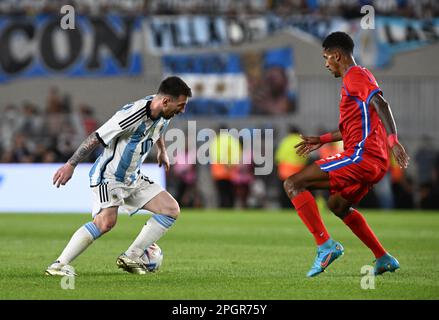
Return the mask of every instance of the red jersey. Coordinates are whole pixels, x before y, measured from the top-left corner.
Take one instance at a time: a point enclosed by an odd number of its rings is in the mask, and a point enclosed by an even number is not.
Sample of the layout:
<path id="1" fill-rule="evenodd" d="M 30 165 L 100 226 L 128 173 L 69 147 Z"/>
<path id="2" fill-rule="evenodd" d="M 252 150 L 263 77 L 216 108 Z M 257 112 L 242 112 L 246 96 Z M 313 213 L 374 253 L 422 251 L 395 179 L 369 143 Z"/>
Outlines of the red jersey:
<path id="1" fill-rule="evenodd" d="M 339 129 L 341 133 L 344 145 L 344 154 L 349 156 L 354 163 L 360 162 L 364 156 L 375 158 L 377 165 L 386 170 L 389 165 L 389 157 L 387 143 L 387 136 L 385 128 L 374 107 L 368 103 L 374 94 L 381 91 L 374 77 L 370 71 L 363 67 L 359 66 L 353 66 L 348 69 L 343 78 L 341 93 Z"/>

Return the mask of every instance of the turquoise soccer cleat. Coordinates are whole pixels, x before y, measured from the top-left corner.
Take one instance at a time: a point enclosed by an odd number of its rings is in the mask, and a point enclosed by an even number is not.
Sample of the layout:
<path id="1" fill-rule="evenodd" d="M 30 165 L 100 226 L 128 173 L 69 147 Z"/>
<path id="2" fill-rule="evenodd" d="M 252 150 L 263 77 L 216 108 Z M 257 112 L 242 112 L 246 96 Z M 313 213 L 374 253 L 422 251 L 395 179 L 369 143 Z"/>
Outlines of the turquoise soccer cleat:
<path id="1" fill-rule="evenodd" d="M 390 255 L 390 254 L 386 253 L 385 255 L 376 260 L 376 262 L 374 270 L 375 275 L 379 275 L 384 273 L 388 271 L 393 272 L 401 267 L 397 259 Z"/>
<path id="2" fill-rule="evenodd" d="M 307 274 L 307 277 L 312 277 L 316 276 L 321 273 L 335 260 L 344 254 L 344 249 L 341 243 L 335 241 L 330 239 L 326 242 L 317 248 L 317 255 L 315 259 L 314 263 L 310 270 Z"/>

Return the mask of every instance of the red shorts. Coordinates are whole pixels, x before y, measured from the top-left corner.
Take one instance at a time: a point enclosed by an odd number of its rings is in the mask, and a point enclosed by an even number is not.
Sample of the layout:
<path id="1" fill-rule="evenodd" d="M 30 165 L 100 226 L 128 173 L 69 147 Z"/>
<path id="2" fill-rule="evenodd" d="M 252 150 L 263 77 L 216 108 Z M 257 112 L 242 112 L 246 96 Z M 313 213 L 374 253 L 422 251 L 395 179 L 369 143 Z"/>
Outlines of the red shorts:
<path id="1" fill-rule="evenodd" d="M 387 169 L 382 168 L 387 166 L 383 162 L 363 154 L 362 156 L 354 161 L 355 158 L 345 153 L 337 154 L 336 155 L 315 161 L 316 164 L 324 171 L 329 173 L 330 190 L 330 194 L 340 193 L 343 198 L 354 203 L 358 203 L 369 191 L 373 186 L 383 178 L 387 171 Z"/>

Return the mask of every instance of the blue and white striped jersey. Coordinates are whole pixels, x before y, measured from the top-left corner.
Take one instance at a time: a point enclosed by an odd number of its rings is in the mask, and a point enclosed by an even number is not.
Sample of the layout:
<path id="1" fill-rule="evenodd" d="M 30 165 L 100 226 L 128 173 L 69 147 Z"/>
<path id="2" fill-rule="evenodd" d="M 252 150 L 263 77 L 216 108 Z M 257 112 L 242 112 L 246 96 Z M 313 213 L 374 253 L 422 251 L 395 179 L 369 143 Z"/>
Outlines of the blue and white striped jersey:
<path id="1" fill-rule="evenodd" d="M 90 186 L 95 186 L 106 180 L 110 180 L 122 182 L 128 185 L 132 184 L 137 178 L 140 172 L 140 167 L 154 144 L 166 129 L 170 121 L 160 117 L 153 120 L 150 116 L 150 104 L 155 95 L 151 95 L 122 107 L 119 111 L 96 131 L 98 137 L 105 147 L 104 151 L 95 162 L 89 173 L 90 181 Z"/>

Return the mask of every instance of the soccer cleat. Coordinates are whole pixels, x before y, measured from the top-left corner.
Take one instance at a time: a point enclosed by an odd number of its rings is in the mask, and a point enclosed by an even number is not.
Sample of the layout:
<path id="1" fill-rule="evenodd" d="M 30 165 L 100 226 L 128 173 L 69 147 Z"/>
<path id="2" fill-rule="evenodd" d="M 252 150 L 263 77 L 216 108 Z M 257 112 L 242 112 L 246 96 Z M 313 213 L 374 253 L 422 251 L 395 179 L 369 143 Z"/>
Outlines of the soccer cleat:
<path id="1" fill-rule="evenodd" d="M 74 271 L 73 267 L 69 265 L 65 265 L 60 263 L 59 261 L 56 261 L 50 265 L 46 270 L 44 275 L 57 276 L 77 276 L 77 275 Z"/>
<path id="2" fill-rule="evenodd" d="M 401 267 L 397 259 L 390 255 L 390 254 L 386 253 L 386 254 L 376 260 L 374 271 L 374 275 L 379 275 L 384 273 L 388 271 L 393 272 Z"/>
<path id="3" fill-rule="evenodd" d="M 326 268 L 335 260 L 344 254 L 344 249 L 341 243 L 331 240 L 327 240 L 331 243 L 326 243 L 318 247 L 317 251 L 317 255 L 315 259 L 314 263 L 310 270 L 307 274 L 307 277 L 313 277 L 325 271 Z"/>
<path id="4" fill-rule="evenodd" d="M 142 261 L 138 258 L 133 257 L 129 257 L 124 253 L 117 258 L 116 263 L 118 267 L 130 273 L 139 274 L 144 274 L 148 273 L 148 271 L 146 267 Z"/>

